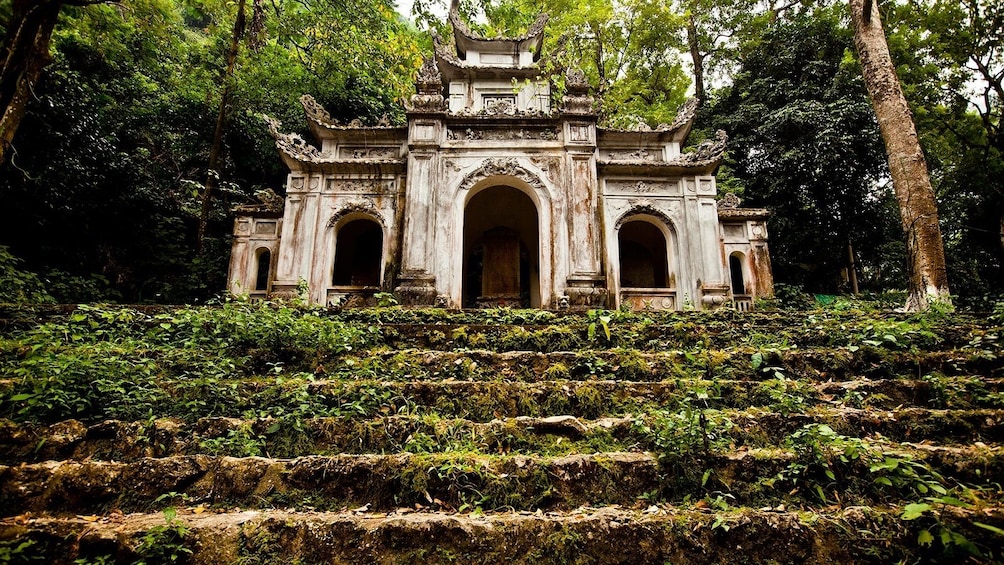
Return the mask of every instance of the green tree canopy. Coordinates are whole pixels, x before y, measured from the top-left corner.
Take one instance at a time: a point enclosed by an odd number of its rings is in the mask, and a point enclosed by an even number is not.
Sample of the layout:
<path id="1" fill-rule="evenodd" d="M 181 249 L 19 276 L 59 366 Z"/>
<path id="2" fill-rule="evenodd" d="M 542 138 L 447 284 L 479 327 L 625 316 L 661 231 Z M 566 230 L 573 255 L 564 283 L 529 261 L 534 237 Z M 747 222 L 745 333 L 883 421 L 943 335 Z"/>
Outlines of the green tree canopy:
<path id="1" fill-rule="evenodd" d="M 878 186 L 886 171 L 875 119 L 851 51 L 851 34 L 833 9 L 776 21 L 765 29 L 760 41 L 742 57 L 733 85 L 720 90 L 709 112 L 709 123 L 730 133 L 728 165 L 734 178 L 743 188 L 747 205 L 764 206 L 774 212 L 770 222 L 772 255 L 777 281 L 803 285 L 815 291 L 831 292 L 841 283 L 841 270 L 848 267 L 848 243 L 852 244 L 874 278 L 891 268 L 875 242 L 889 241 L 890 215 L 886 207 L 888 190 Z"/>

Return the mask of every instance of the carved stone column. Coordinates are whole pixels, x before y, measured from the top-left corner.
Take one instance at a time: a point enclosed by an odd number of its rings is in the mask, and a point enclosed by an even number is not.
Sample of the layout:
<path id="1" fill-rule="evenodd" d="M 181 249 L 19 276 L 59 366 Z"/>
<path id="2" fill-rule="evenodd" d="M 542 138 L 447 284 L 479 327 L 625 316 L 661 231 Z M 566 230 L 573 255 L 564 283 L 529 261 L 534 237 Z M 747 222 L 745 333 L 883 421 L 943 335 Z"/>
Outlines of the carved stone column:
<path id="1" fill-rule="evenodd" d="M 436 246 L 436 235 L 435 216 L 437 197 L 440 146 L 445 138 L 444 120 L 446 107 L 441 76 L 434 59 L 427 58 L 420 70 L 416 82 L 417 94 L 413 95 L 408 106 L 409 138 L 408 170 L 406 183 L 401 268 L 395 292 L 403 305 L 433 305 L 436 301 L 436 280 L 432 271 Z"/>
<path id="2" fill-rule="evenodd" d="M 598 227 L 601 226 L 596 156 L 596 126 L 597 116 L 593 107 L 593 98 L 588 95 L 588 85 L 582 72 L 574 68 L 566 74 L 567 95 L 563 98 L 562 113 L 566 160 L 567 179 L 565 190 L 568 214 L 569 258 L 569 273 L 566 290 L 569 308 L 579 310 L 605 307 L 607 302 L 606 278 L 601 266 L 603 235 Z"/>

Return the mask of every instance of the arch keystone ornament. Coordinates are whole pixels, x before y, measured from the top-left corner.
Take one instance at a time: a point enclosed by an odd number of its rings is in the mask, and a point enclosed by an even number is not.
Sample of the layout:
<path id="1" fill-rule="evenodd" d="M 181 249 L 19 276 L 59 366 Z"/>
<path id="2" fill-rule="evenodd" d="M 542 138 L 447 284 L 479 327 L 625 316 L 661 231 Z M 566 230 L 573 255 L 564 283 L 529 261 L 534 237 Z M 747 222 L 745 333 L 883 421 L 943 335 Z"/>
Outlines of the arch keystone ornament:
<path id="1" fill-rule="evenodd" d="M 386 228 L 387 224 L 382 214 L 377 210 L 372 201 L 368 200 L 358 200 L 349 202 L 342 206 L 331 216 L 326 225 L 329 228 L 334 227 L 344 218 L 352 214 L 360 214 L 369 217 L 376 222 L 383 228 Z"/>
<path id="2" fill-rule="evenodd" d="M 466 175 L 460 186 L 461 192 L 467 192 L 480 182 L 493 177 L 512 177 L 522 181 L 536 190 L 547 192 L 545 185 L 539 176 L 522 165 L 514 158 L 491 158 L 483 161 L 480 167 Z"/>

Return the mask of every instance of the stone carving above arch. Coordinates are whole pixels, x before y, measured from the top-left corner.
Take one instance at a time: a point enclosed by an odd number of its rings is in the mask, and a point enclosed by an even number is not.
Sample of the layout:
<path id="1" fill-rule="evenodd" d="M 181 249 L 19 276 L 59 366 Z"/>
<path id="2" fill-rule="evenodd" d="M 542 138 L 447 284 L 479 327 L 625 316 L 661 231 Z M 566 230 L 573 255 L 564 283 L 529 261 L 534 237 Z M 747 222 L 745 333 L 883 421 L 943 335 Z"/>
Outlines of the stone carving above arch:
<path id="1" fill-rule="evenodd" d="M 618 230 L 626 223 L 641 215 L 645 215 L 654 217 L 663 223 L 667 229 L 675 232 L 675 224 L 663 211 L 656 208 L 647 200 L 643 200 L 636 203 L 632 203 L 632 206 L 620 216 L 615 225 L 615 230 Z"/>
<path id="2" fill-rule="evenodd" d="M 382 214 L 378 211 L 370 198 L 365 200 L 357 200 L 349 202 L 338 209 L 332 216 L 327 223 L 327 227 L 332 228 L 336 226 L 341 220 L 351 214 L 361 214 L 369 217 L 378 223 L 382 229 L 386 229 L 386 223 Z"/>
<path id="3" fill-rule="evenodd" d="M 508 176 L 518 178 L 536 190 L 547 194 L 547 189 L 543 182 L 538 175 L 523 166 L 515 158 L 508 157 L 504 158 L 491 158 L 484 161 L 482 165 L 467 175 L 460 185 L 460 191 L 468 191 L 478 183 L 485 179 L 496 176 Z"/>

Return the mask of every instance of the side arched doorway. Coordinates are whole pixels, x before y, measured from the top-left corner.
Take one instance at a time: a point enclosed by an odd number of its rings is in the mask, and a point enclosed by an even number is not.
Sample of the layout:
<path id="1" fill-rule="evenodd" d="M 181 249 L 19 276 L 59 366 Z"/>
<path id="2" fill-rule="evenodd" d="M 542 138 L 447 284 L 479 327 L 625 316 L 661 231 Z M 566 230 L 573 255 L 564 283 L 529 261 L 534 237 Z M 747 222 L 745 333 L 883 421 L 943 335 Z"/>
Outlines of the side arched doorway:
<path id="1" fill-rule="evenodd" d="M 649 222 L 638 220 L 631 220 L 621 226 L 618 238 L 620 261 L 620 286 L 627 288 L 666 288 L 668 277 L 667 241 L 661 230 Z"/>
<path id="2" fill-rule="evenodd" d="M 255 283 L 254 290 L 257 292 L 267 292 L 269 287 L 271 272 L 271 251 L 267 248 L 260 248 L 255 252 L 257 262 L 255 276 Z"/>
<path id="3" fill-rule="evenodd" d="M 539 251 L 539 220 L 537 208 L 531 198 L 520 190 L 509 186 L 492 186 L 477 193 L 469 200 L 464 210 L 462 303 L 465 308 L 500 306 L 537 307 L 541 306 Z"/>
<path id="4" fill-rule="evenodd" d="M 739 296 L 746 295 L 746 277 L 743 275 L 745 270 L 743 266 L 744 258 L 742 254 L 738 252 L 733 252 L 729 257 L 729 264 L 732 292 L 734 296 Z"/>
<path id="5" fill-rule="evenodd" d="M 349 221 L 337 228 L 335 238 L 335 252 L 332 279 L 333 286 L 372 287 L 380 286 L 383 249 L 383 229 L 379 223 L 369 218 L 357 218 Z"/>
<path id="6" fill-rule="evenodd" d="M 658 309 L 656 310 L 679 309 L 676 293 L 676 267 L 674 260 L 675 238 L 667 220 L 648 214 L 640 214 L 626 218 L 617 229 L 617 240 L 619 303 L 635 310 Z"/>

